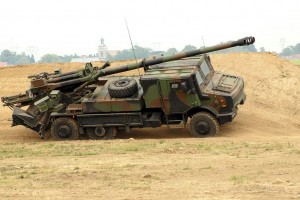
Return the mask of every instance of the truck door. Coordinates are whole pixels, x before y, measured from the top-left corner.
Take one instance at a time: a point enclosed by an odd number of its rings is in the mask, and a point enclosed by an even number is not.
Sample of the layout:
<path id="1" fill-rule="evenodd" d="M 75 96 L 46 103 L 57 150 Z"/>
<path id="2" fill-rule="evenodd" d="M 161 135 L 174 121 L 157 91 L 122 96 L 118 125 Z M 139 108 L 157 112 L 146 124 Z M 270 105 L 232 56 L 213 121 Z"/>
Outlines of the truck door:
<path id="1" fill-rule="evenodd" d="M 166 114 L 181 113 L 185 112 L 187 110 L 192 107 L 199 106 L 200 104 L 199 98 L 197 98 L 197 94 L 196 93 L 194 89 L 193 91 L 192 83 L 188 80 L 190 79 L 186 79 L 182 80 L 160 80 L 159 83 L 161 96 L 162 106 L 163 109 Z"/>

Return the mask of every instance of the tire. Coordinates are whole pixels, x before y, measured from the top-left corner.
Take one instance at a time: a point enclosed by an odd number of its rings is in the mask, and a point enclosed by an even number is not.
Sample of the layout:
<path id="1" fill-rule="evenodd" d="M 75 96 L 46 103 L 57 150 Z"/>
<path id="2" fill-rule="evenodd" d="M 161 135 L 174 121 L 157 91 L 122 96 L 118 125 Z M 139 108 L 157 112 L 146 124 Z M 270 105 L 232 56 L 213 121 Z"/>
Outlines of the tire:
<path id="1" fill-rule="evenodd" d="M 63 118 L 58 118 L 52 123 L 51 130 L 51 135 L 54 140 L 77 140 L 79 137 L 79 132 L 78 128 L 77 123 L 73 118 L 69 118 L 61 117 Z"/>
<path id="2" fill-rule="evenodd" d="M 118 130 L 114 127 L 95 127 L 91 128 L 88 128 L 87 130 L 87 134 L 90 139 L 95 140 L 107 140 L 114 139 L 116 135 L 117 131 Z"/>
<path id="3" fill-rule="evenodd" d="M 137 83 L 135 79 L 125 78 L 123 79 L 121 79 L 111 82 L 108 87 L 108 91 L 112 99 L 113 98 L 123 98 L 131 96 L 137 92 L 138 91 L 138 87 Z"/>
<path id="4" fill-rule="evenodd" d="M 194 114 L 191 118 L 189 126 L 188 126 L 192 135 L 199 138 L 215 136 L 219 131 L 219 124 L 215 117 L 209 113 L 205 112 L 200 112 L 195 114 Z"/>

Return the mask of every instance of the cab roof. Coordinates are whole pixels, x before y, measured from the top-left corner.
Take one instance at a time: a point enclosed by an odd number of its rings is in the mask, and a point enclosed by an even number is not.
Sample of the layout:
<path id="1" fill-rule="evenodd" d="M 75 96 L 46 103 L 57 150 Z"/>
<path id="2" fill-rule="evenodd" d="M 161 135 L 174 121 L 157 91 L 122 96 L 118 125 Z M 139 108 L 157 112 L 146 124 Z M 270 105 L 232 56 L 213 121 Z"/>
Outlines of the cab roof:
<path id="1" fill-rule="evenodd" d="M 203 60 L 198 57 L 196 58 L 182 59 L 163 63 L 155 65 L 150 66 L 149 68 L 142 77 L 142 79 L 161 79 L 159 78 L 168 79 L 179 79 L 188 77 L 194 72 L 195 68 L 200 65 L 199 64 Z"/>

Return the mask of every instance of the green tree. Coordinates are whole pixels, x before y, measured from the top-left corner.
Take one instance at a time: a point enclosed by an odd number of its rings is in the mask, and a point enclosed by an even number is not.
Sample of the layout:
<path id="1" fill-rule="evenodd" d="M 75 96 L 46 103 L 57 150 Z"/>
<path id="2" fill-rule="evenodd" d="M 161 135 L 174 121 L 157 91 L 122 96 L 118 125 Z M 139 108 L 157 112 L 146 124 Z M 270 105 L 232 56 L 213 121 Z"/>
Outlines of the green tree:
<path id="1" fill-rule="evenodd" d="M 114 58 L 111 54 L 107 53 L 107 60 L 110 61 L 114 59 Z"/>
<path id="2" fill-rule="evenodd" d="M 241 46 L 246 50 L 244 51 L 242 52 L 257 52 L 257 50 L 255 46 L 255 45 L 252 44 L 247 46 Z"/>
<path id="3" fill-rule="evenodd" d="M 54 54 L 44 54 L 46 55 L 42 56 L 39 62 L 42 63 L 56 63 L 61 62 L 59 63 L 69 62 L 73 59 L 71 58 L 78 58 L 80 57 L 76 54 L 72 55 L 67 55 L 61 56 Z"/>
<path id="4" fill-rule="evenodd" d="M 30 57 L 30 61 L 31 63 L 35 63 L 35 60 L 34 55 L 31 55 Z"/>
<path id="5" fill-rule="evenodd" d="M 180 51 L 183 52 L 195 50 L 198 49 L 194 46 L 190 45 L 187 45 Z"/>
<path id="6" fill-rule="evenodd" d="M 16 52 L 13 52 L 9 50 L 3 50 L 1 53 L 0 57 L 0 61 L 5 62 L 6 62 L 10 65 L 14 65 L 15 64 L 16 56 Z"/>
<path id="7" fill-rule="evenodd" d="M 230 48 L 217 51 L 211 53 L 218 53 L 216 54 L 225 53 L 231 53 L 246 52 L 257 52 L 257 50 L 255 46 L 256 45 L 250 44 L 252 45 L 242 46 L 237 46 Z M 221 44 L 223 44 L 222 42 Z"/>
<path id="8" fill-rule="evenodd" d="M 132 51 L 127 49 L 123 50 L 117 53 L 113 58 L 113 60 L 129 60 L 134 59 L 134 56 Z"/>
<path id="9" fill-rule="evenodd" d="M 173 55 L 179 52 L 178 51 L 176 48 L 170 48 L 166 51 L 166 55 Z"/>
<path id="10" fill-rule="evenodd" d="M 30 56 L 26 55 L 24 52 L 20 54 L 17 54 L 15 58 L 15 63 L 13 63 L 17 65 L 24 64 L 29 64 L 31 63 Z"/>
<path id="11" fill-rule="evenodd" d="M 292 46 L 287 46 L 289 47 L 284 48 L 281 53 L 280 55 L 285 56 L 290 56 L 290 55 L 294 54 L 294 49 L 293 51 L 294 47 Z"/>
<path id="12" fill-rule="evenodd" d="M 61 60 L 59 56 L 55 54 L 45 54 L 45 55 L 41 57 L 40 62 L 41 63 L 50 63 L 61 62 Z"/>
<path id="13" fill-rule="evenodd" d="M 26 55 L 23 51 L 21 54 L 17 54 L 16 52 L 13 52 L 9 50 L 3 50 L 1 53 L 0 57 L 0 61 L 5 62 L 6 62 L 10 65 L 28 64 L 36 62 L 35 61 L 33 55 L 29 56 L 30 55 Z"/>
<path id="14" fill-rule="evenodd" d="M 298 45 L 297 43 L 293 49 L 293 53 L 296 54 L 300 54 L 300 43 L 298 43 Z"/>
<path id="15" fill-rule="evenodd" d="M 153 50 L 149 48 L 145 48 L 138 46 L 134 46 L 135 51 L 137 59 L 146 58 L 150 56 L 152 51 Z"/>
<path id="16" fill-rule="evenodd" d="M 113 60 L 131 60 L 135 58 L 132 49 L 125 49 L 121 51 L 117 53 L 117 55 L 113 57 Z M 137 59 L 146 58 L 150 56 L 152 51 L 150 48 L 145 48 L 138 46 L 134 46 L 134 48 L 135 54 Z"/>
<path id="17" fill-rule="evenodd" d="M 264 47 L 260 47 L 260 52 L 265 52 L 266 51 Z"/>

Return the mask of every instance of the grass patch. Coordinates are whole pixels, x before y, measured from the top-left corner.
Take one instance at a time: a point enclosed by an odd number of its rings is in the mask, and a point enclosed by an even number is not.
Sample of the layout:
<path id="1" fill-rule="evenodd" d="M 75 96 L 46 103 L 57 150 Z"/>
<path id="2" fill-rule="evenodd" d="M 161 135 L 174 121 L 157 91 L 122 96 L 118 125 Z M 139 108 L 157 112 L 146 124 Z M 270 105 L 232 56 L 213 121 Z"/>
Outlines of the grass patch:
<path id="1" fill-rule="evenodd" d="M 294 152 L 299 155 L 300 155 L 300 149 L 295 149 Z"/>
<path id="2" fill-rule="evenodd" d="M 5 186 L 14 184 L 15 181 L 11 179 L 5 178 L 1 178 L 0 181 L 0 186 Z"/>
<path id="3" fill-rule="evenodd" d="M 198 143 L 186 143 L 174 142 L 166 140 L 144 141 L 113 140 L 111 141 L 77 141 L 59 142 L 51 141 L 31 143 L 9 143 L 0 145 L 0 159 L 11 158 L 43 157 L 70 156 L 89 156 L 105 154 L 121 154 L 144 153 L 189 153 L 196 154 L 198 153 L 212 155 L 224 155 L 236 157 L 247 157 L 256 156 L 262 153 L 274 152 L 281 152 L 299 154 L 300 150 L 292 147 L 288 144 L 284 143 L 261 143 L 261 144 L 246 142 L 241 143 L 229 142 L 220 144 L 210 143 L 206 143 L 202 141 Z"/>
<path id="4" fill-rule="evenodd" d="M 300 68 L 300 60 L 291 60 L 289 61 L 295 65 L 299 66 Z"/>
<path id="5" fill-rule="evenodd" d="M 234 175 L 230 177 L 229 180 L 233 182 L 235 184 L 241 184 L 245 182 L 248 178 L 246 176 L 240 175 Z"/>
<path id="6" fill-rule="evenodd" d="M 201 169 L 212 169 L 212 166 L 208 166 L 200 168 Z"/>

